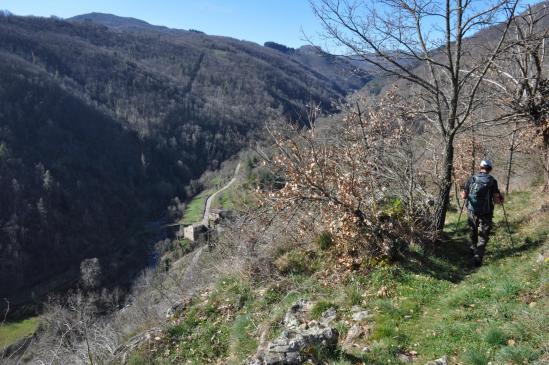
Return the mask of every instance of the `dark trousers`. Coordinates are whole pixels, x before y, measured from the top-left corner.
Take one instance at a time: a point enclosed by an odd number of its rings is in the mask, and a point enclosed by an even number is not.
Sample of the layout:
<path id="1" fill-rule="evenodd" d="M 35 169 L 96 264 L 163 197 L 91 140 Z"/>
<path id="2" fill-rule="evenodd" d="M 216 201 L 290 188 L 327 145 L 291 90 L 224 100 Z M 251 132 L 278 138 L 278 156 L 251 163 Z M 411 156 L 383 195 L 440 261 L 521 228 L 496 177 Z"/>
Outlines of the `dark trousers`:
<path id="1" fill-rule="evenodd" d="M 486 246 L 488 242 L 490 233 L 492 228 L 492 220 L 493 216 L 492 214 L 482 215 L 476 215 L 472 212 L 468 212 L 468 221 L 470 229 L 470 248 L 472 252 L 475 263 L 480 264 L 482 263 L 485 252 Z"/>

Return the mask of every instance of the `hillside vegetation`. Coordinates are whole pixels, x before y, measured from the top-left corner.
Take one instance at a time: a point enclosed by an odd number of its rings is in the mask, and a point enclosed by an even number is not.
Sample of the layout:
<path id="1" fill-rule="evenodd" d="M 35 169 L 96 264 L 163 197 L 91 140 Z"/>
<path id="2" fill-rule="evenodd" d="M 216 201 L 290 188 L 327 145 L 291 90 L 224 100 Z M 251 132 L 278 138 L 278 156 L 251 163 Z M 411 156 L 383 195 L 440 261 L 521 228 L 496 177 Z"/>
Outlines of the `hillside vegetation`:
<path id="1" fill-rule="evenodd" d="M 277 268 L 273 278 L 265 280 L 253 275 L 231 275 L 220 280 L 214 289 L 196 297 L 167 327 L 160 337 L 131 356 L 129 364 L 202 363 L 229 363 L 240 364 L 253 355 L 264 339 L 273 339 L 280 334 L 282 320 L 287 310 L 300 299 L 309 299 L 313 304 L 311 315 L 316 319 L 328 308 L 335 308 L 337 313 L 336 325 L 340 340 L 336 349 L 326 352 L 321 347 L 309 350 L 313 361 L 332 364 L 378 364 L 423 363 L 446 356 L 449 364 L 541 364 L 549 359 L 547 327 L 549 315 L 547 283 L 548 267 L 547 251 L 549 247 L 547 222 L 549 218 L 545 203 L 539 201 L 536 187 L 526 191 L 513 193 L 506 204 L 511 226 L 513 243 L 507 234 L 501 208 L 496 209 L 494 237 L 489 244 L 485 265 L 479 269 L 474 268 L 469 260 L 464 219 L 457 225 L 458 211 L 450 213 L 447 226 L 448 235 L 444 243 L 433 247 L 412 247 L 404 259 L 396 264 L 366 261 L 362 268 L 347 275 L 334 275 L 332 251 L 318 241 L 280 251 L 274 261 Z M 361 336 L 350 335 L 351 328 L 357 324 L 352 318 L 358 307 L 370 314 L 358 324 Z"/>
<path id="2" fill-rule="evenodd" d="M 9 209 L 0 212 L 2 261 L 18 264 L 2 266 L 2 290 L 36 295 L 31 284 L 75 283 L 47 301 L 36 334 L 7 347 L 0 357 L 8 363 L 233 364 L 260 365 L 324 364 L 537 365 L 549 362 L 547 263 L 549 244 L 549 87 L 545 45 L 549 34 L 547 1 L 532 7 L 509 0 L 494 3 L 453 1 L 387 2 L 379 12 L 376 1 L 312 0 L 312 10 L 324 26 L 325 38 L 348 51 L 352 60 L 327 54 L 314 47 L 290 48 L 270 41 L 263 45 L 151 25 L 136 19 L 93 13 L 66 20 L 0 16 L 0 58 L 8 59 L 0 93 L 8 101 L 0 108 L 0 200 Z M 198 221 L 205 206 L 228 207 L 190 238 L 177 226 Z M 30 332 L 36 322 L 2 324 L 10 344 Z M 347 78 L 346 73 L 366 63 L 377 70 L 375 81 L 357 93 L 347 93 L 373 78 L 365 74 Z M 470 249 L 466 217 L 479 220 L 481 239 Z M 124 292 L 111 288 L 141 269 L 147 255 L 150 263 Z M 479 170 L 490 173 L 512 192 L 504 197 L 489 177 L 468 179 Z M 489 232 L 495 203 L 494 225 L 485 257 L 483 244 Z M 476 218 L 462 212 L 466 201 Z M 40 276 L 51 265 L 54 273 Z"/>
<path id="3" fill-rule="evenodd" d="M 323 110 L 334 110 L 333 102 L 368 81 L 368 77 L 327 77 L 275 50 L 244 41 L 152 26 L 144 22 L 103 14 L 92 14 L 68 20 L 0 15 L 0 206 L 0 297 L 6 297 L 14 304 L 25 301 L 31 292 L 39 295 L 60 284 L 77 279 L 80 261 L 99 256 L 105 283 L 115 277 L 127 280 L 146 263 L 149 237 L 141 235 L 144 222 L 165 219 L 168 205 L 176 196 L 178 208 L 200 190 L 199 184 L 189 184 L 208 169 L 213 169 L 258 136 L 258 129 L 267 120 L 283 115 L 303 123 L 307 104 L 319 104 Z"/>

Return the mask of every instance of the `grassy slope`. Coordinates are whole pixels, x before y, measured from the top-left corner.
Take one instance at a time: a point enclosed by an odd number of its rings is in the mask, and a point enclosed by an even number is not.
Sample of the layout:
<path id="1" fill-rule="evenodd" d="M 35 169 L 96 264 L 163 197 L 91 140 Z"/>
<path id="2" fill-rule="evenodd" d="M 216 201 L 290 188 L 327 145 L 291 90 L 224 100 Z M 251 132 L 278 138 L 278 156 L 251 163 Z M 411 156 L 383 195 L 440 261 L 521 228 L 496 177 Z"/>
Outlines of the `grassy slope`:
<path id="1" fill-rule="evenodd" d="M 26 337 L 31 335 L 35 332 L 38 327 L 39 322 L 38 317 L 33 317 L 17 322 L 7 322 L 0 326 L 0 350 L 7 346 L 12 344 Z"/>
<path id="2" fill-rule="evenodd" d="M 266 330 L 270 339 L 280 332 L 279 324 L 286 309 L 298 298 L 308 298 L 316 302 L 315 311 L 319 313 L 330 305 L 338 308 L 338 328 L 344 337 L 350 325 L 349 317 L 352 305 L 361 305 L 375 314 L 367 325 L 371 334 L 368 338 L 359 340 L 354 350 L 318 355 L 328 363 L 339 364 L 399 364 L 399 353 L 413 354 L 414 363 L 421 364 L 447 354 L 451 364 L 513 364 L 533 363 L 548 356 L 549 302 L 547 292 L 548 264 L 535 262 L 541 245 L 547 245 L 549 214 L 537 212 L 539 205 L 532 193 L 514 193 L 506 204 L 513 231 L 514 245 L 511 244 L 502 224 L 501 208 L 496 209 L 495 232 L 488 247 L 485 265 L 477 270 L 469 265 L 466 243 L 466 227 L 463 217 L 457 233 L 451 233 L 447 242 L 425 252 L 421 249 L 412 250 L 409 261 L 396 265 L 379 264 L 368 274 L 357 273 L 337 285 L 323 278 L 322 269 L 329 266 L 327 255 L 319 250 L 305 254 L 302 249 L 285 254 L 286 275 L 279 280 L 267 283 L 254 283 L 248 278 L 226 278 L 210 294 L 197 298 L 184 317 L 172 325 L 160 349 L 154 352 L 135 353 L 132 363 L 213 363 L 221 359 L 229 359 L 229 363 L 239 364 L 257 348 L 258 337 Z M 454 231 L 457 212 L 451 212 L 448 218 L 448 231 Z M 365 346 L 370 347 L 369 353 L 360 351 Z"/>
<path id="3" fill-rule="evenodd" d="M 214 191 L 212 190 L 205 190 L 193 198 L 186 207 L 184 215 L 180 222 L 182 224 L 187 225 L 199 222 L 202 220 L 204 212 L 206 200 Z"/>

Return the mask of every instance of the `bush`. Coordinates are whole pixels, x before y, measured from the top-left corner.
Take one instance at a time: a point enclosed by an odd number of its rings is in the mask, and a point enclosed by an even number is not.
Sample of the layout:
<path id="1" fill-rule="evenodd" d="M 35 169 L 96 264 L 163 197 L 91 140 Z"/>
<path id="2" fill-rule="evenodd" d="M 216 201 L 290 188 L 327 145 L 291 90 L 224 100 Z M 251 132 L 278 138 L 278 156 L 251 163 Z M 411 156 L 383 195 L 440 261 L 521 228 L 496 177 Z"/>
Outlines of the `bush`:
<path id="1" fill-rule="evenodd" d="M 360 287 L 360 286 L 354 283 L 349 286 L 345 290 L 348 303 L 352 306 L 361 304 L 363 300 L 363 291 Z"/>
<path id="2" fill-rule="evenodd" d="M 505 344 L 507 337 L 505 333 L 498 328 L 493 327 L 495 328 L 490 328 L 486 334 L 485 339 L 486 342 L 490 345 L 501 345 Z"/>
<path id="3" fill-rule="evenodd" d="M 276 259 L 274 263 L 278 271 L 283 274 L 310 274 L 316 271 L 318 264 L 314 259 L 315 257 L 313 252 L 307 252 L 299 250 L 294 250 L 284 254 Z"/>
<path id="4" fill-rule="evenodd" d="M 332 235 L 328 232 L 327 231 L 320 233 L 320 234 L 317 239 L 317 243 L 320 249 L 322 250 L 326 250 L 332 245 L 333 241 Z"/>
<path id="5" fill-rule="evenodd" d="M 486 355 L 482 351 L 475 349 L 469 349 L 465 354 L 464 359 L 466 364 L 477 365 L 484 365 L 488 364 L 488 359 Z"/>

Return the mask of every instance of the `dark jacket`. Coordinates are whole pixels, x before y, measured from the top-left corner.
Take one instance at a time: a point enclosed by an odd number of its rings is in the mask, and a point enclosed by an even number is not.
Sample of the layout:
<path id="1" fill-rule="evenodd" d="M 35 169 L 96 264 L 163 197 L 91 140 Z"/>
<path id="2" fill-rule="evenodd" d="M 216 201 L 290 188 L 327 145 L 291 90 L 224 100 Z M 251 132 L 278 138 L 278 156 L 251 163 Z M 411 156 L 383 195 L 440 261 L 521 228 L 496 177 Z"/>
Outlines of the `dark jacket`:
<path id="1" fill-rule="evenodd" d="M 485 198 L 489 199 L 489 212 L 485 212 L 484 214 L 493 215 L 494 207 L 494 203 L 493 199 L 495 194 L 500 194 L 497 181 L 494 177 L 487 173 L 483 172 L 480 172 L 472 176 L 471 176 L 465 184 L 463 189 L 466 193 L 468 198 L 467 199 L 467 207 L 470 212 L 475 212 L 471 205 L 469 198 L 470 194 L 470 188 L 473 183 L 476 179 L 481 179 L 487 181 L 489 185 L 489 196 Z"/>

